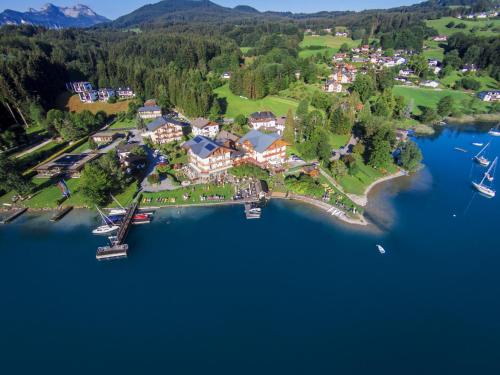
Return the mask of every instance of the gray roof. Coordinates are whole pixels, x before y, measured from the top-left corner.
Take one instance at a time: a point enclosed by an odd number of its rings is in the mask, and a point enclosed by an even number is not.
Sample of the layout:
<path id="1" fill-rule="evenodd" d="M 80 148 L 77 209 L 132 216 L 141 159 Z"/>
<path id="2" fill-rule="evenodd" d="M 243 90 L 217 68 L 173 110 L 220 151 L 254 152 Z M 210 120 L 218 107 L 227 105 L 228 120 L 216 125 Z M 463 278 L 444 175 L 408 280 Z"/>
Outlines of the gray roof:
<path id="1" fill-rule="evenodd" d="M 277 117 L 271 112 L 268 111 L 264 112 L 256 112 L 251 114 L 250 117 L 251 120 L 261 120 L 266 119 L 273 118 Z"/>
<path id="2" fill-rule="evenodd" d="M 210 122 L 210 120 L 203 118 L 200 117 L 191 122 L 191 126 L 194 127 L 201 129 L 202 129 L 207 126 Z"/>
<path id="3" fill-rule="evenodd" d="M 138 112 L 146 112 L 161 111 L 161 108 L 158 106 L 147 106 L 143 107 L 140 107 L 138 110 Z"/>
<path id="4" fill-rule="evenodd" d="M 199 157 L 204 159 L 208 157 L 216 150 L 222 146 L 215 142 L 210 139 L 203 136 L 196 136 L 196 137 L 184 143 L 182 147 L 190 148 L 193 153 Z"/>
<path id="5" fill-rule="evenodd" d="M 169 123 L 174 125 L 181 126 L 185 126 L 183 125 L 185 124 L 178 120 L 165 116 L 161 116 L 156 119 L 147 125 L 148 132 L 149 131 L 154 131 L 159 128 Z"/>
<path id="6" fill-rule="evenodd" d="M 257 152 L 261 153 L 267 150 L 273 143 L 281 138 L 280 134 L 274 133 L 269 133 L 271 134 L 263 133 L 254 129 L 248 133 L 239 140 L 239 143 L 242 144 L 246 141 L 249 141 Z"/>

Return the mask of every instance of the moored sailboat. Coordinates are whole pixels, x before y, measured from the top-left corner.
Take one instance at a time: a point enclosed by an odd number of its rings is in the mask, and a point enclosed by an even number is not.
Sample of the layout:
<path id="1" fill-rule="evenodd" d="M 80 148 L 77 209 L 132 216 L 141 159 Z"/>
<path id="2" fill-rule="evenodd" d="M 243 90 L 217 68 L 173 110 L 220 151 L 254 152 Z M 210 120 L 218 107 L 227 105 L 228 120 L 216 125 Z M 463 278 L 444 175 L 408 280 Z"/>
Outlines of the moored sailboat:
<path id="1" fill-rule="evenodd" d="M 479 183 L 473 181 L 472 184 L 474 188 L 487 197 L 491 198 L 495 197 L 496 193 L 492 188 L 484 184 L 485 180 L 492 181 L 494 180 L 494 175 L 498 158 L 495 158 L 493 162 L 486 173 L 484 175 L 482 179 Z"/>
<path id="2" fill-rule="evenodd" d="M 479 152 L 479 153 L 474 156 L 473 160 L 475 161 L 482 166 L 487 167 L 490 165 L 490 162 L 483 154 L 486 149 L 489 145 L 491 143 L 487 143 Z"/>
<path id="3" fill-rule="evenodd" d="M 496 127 L 492 128 L 488 133 L 489 135 L 497 137 L 500 137 L 500 122 Z"/>

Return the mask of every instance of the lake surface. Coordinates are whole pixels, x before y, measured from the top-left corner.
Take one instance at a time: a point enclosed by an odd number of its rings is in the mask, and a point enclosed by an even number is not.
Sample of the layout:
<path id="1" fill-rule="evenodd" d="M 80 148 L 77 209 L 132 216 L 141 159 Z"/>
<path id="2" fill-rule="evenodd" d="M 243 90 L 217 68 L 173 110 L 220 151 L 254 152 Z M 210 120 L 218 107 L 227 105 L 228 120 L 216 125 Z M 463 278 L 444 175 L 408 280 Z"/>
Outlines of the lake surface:
<path id="1" fill-rule="evenodd" d="M 485 170 L 470 161 L 477 148 L 470 143 L 489 141 L 486 129 L 462 126 L 444 129 L 433 138 L 418 139 L 425 156 L 426 168 L 414 177 L 400 179 L 377 187 L 372 195 L 367 214 L 377 224 L 367 230 L 345 226 L 311 207 L 295 203 L 275 201 L 265 208 L 262 220 L 246 221 L 241 206 L 197 209 L 164 210 L 156 214 L 154 224 L 132 228 L 128 242 L 131 249 L 128 259 L 110 262 L 96 262 L 95 251 L 104 239 L 89 235 L 97 220 L 89 211 L 74 211 L 58 224 L 48 222 L 49 215 L 25 215 L 9 225 L 0 227 L 0 368 L 3 374 L 87 374 L 91 373 L 160 374 L 500 374 L 500 261 L 499 228 L 500 197 L 489 200 L 474 193 L 469 182 Z M 487 156 L 500 155 L 500 139 L 494 139 Z M 375 245 L 382 244 L 388 253 L 380 255 Z M 469 154 L 455 151 L 456 146 L 470 150 Z"/>

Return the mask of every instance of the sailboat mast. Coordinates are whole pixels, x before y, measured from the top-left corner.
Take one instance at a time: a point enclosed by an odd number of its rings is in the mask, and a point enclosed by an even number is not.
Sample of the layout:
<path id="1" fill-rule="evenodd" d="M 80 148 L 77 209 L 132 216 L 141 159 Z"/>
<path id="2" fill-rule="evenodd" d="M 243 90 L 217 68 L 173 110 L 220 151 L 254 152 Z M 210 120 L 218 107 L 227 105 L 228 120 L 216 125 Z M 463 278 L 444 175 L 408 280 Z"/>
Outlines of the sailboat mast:
<path id="1" fill-rule="evenodd" d="M 496 157 L 492 164 L 490 166 L 486 173 L 484 175 L 480 183 L 480 185 L 483 185 L 483 183 L 487 176 L 491 176 L 490 173 L 492 169 L 496 167 L 496 165 L 498 157 Z"/>
<path id="2" fill-rule="evenodd" d="M 479 152 L 475 157 L 478 158 L 486 149 L 489 145 L 491 143 L 487 143 Z"/>

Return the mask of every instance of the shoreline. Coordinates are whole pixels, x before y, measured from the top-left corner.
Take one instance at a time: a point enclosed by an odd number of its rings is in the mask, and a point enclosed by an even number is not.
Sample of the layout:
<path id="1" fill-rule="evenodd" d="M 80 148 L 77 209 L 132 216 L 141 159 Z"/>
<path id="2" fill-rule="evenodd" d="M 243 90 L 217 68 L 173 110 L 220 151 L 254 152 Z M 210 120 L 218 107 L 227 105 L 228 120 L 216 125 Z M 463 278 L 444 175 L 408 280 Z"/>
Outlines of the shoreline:
<path id="1" fill-rule="evenodd" d="M 369 194 L 375 186 L 381 183 L 389 181 L 400 177 L 407 176 L 407 172 L 403 171 L 404 170 L 400 170 L 395 173 L 381 178 L 373 182 L 367 187 L 362 195 L 350 194 L 346 194 L 352 201 L 360 206 L 365 207 L 368 202 L 368 196 Z"/>

